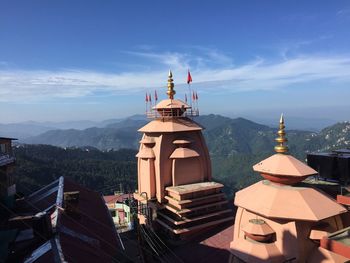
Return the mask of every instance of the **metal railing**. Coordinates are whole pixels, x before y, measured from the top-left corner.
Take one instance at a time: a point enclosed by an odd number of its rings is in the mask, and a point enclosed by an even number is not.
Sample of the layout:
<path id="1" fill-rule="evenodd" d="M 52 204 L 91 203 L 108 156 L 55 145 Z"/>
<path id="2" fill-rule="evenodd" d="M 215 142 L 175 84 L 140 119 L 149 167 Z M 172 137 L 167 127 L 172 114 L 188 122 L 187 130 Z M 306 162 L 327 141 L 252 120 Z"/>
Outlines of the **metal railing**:
<path id="1" fill-rule="evenodd" d="M 12 155 L 8 154 L 5 154 L 1 153 L 0 156 L 0 166 L 6 165 L 14 162 L 15 160 L 15 159 Z"/>
<path id="2" fill-rule="evenodd" d="M 188 109 L 184 111 L 179 109 L 169 109 L 157 110 L 153 109 L 151 110 L 146 112 L 146 117 L 150 119 L 160 118 L 164 119 L 168 119 L 184 117 L 195 117 L 199 116 L 199 110 L 197 109 Z"/>

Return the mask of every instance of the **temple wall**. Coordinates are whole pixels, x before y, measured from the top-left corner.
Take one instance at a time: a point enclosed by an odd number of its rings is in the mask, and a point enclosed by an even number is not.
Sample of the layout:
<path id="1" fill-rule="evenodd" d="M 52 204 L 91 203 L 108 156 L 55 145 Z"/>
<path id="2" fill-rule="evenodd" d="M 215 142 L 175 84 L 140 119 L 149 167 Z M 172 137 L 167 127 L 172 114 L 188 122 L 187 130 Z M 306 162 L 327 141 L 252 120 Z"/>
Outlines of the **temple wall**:
<path id="1" fill-rule="evenodd" d="M 211 181 L 211 167 L 209 153 L 201 131 L 185 131 L 187 132 L 161 133 L 156 132 L 154 133 L 148 132 L 143 135 L 143 139 L 153 139 L 155 143 L 152 149 L 155 155 L 154 162 L 154 168 L 151 172 L 149 165 L 144 162 L 142 158 L 138 158 L 138 178 L 139 192 L 145 189 L 154 198 L 153 187 L 153 182 L 155 182 L 155 195 L 158 202 L 164 202 L 165 188 L 168 186 L 173 186 L 177 185 L 207 181 Z M 176 140 L 184 140 L 182 139 L 192 141 L 188 148 L 195 150 L 200 156 L 200 157 L 179 159 L 174 160 L 169 157 L 177 147 L 173 142 Z M 139 150 L 141 151 L 146 146 L 141 143 Z M 154 172 L 154 176 L 151 175 L 152 171 Z"/>
<path id="2" fill-rule="evenodd" d="M 175 186 L 194 183 L 203 182 L 203 174 L 202 167 L 200 161 L 196 156 L 195 158 L 175 159 L 173 160 L 172 169 L 172 178 L 173 186 Z"/>

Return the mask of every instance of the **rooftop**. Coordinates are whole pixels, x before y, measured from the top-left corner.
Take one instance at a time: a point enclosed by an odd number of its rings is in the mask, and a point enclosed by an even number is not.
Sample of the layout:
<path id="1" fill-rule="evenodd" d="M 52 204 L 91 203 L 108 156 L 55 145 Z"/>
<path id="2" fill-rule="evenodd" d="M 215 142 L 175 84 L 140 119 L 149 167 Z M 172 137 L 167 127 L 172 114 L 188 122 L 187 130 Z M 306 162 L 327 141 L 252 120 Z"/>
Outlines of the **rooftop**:
<path id="1" fill-rule="evenodd" d="M 296 187 L 285 185 L 279 185 L 266 180 L 256 183 L 236 193 L 235 200 L 235 205 L 257 213 L 269 218 L 293 219 L 297 220 L 318 221 L 329 217 L 347 212 L 347 210 L 341 205 L 326 195 L 312 188 L 304 187 Z"/>
<path id="2" fill-rule="evenodd" d="M 202 130 L 203 128 L 198 124 L 194 122 L 186 117 L 182 117 L 184 118 L 166 119 L 156 119 L 150 122 L 138 130 L 140 132 L 145 132 L 143 133 L 150 132 L 167 132 L 171 133 L 172 132 L 193 131 Z"/>
<path id="3" fill-rule="evenodd" d="M 43 239 L 41 233 L 39 241 L 34 234 L 30 244 L 36 244 L 35 246 L 20 242 L 19 239 L 23 235 L 23 231 L 30 230 L 29 225 L 24 223 L 25 229 L 17 229 L 14 240 L 16 240 L 10 248 L 12 252 L 11 257 L 16 258 L 20 255 L 25 258 L 23 262 L 63 262 L 67 261 L 72 262 L 114 262 L 114 260 L 122 250 L 123 245 L 119 242 L 117 233 L 110 217 L 109 212 L 100 194 L 75 183 L 71 180 L 60 176 L 59 179 L 27 197 L 17 202 L 17 207 L 16 212 L 9 220 L 10 224 L 16 224 L 24 222 L 28 215 L 48 214 L 51 222 L 53 232 Z M 69 199 L 74 194 L 76 207 L 72 206 Z"/>

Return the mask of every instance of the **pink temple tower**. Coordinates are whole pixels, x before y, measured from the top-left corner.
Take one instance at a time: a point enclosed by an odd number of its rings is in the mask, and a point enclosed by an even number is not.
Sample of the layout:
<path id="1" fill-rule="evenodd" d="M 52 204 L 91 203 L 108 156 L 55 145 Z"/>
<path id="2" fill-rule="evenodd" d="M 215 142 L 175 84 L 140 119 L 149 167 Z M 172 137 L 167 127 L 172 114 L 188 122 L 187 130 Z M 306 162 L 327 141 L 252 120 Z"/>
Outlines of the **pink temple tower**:
<path id="1" fill-rule="evenodd" d="M 348 216 L 347 209 L 325 193 L 300 182 L 309 176 L 317 174 L 315 170 L 288 154 L 288 148 L 285 144 L 286 140 L 285 135 L 283 114 L 280 121 L 277 141 L 278 145 L 274 148 L 277 153 L 253 166 L 254 171 L 258 172 L 265 179 L 250 186 L 236 193 L 235 204 L 238 208 L 235 220 L 233 240 L 230 245 L 232 255 L 229 262 L 344 262 L 349 259 L 334 253 L 320 246 L 320 240 L 329 234 L 344 228 L 344 218 Z"/>
<path id="2" fill-rule="evenodd" d="M 191 119 L 198 115 L 198 109 L 194 110 L 190 105 L 174 97 L 175 93 L 171 70 L 168 77 L 167 92 L 168 99 L 162 100 L 147 112 L 147 116 L 152 120 L 138 131 L 143 133 L 138 154 L 138 190 L 134 195 L 139 204 L 139 220 L 141 224 L 156 228 L 174 237 L 186 238 L 191 234 L 234 219 L 229 214 L 231 210 L 227 208 L 227 201 L 222 191 L 223 185 L 212 181 L 211 164 L 208 150 L 202 132 L 203 128 Z"/>

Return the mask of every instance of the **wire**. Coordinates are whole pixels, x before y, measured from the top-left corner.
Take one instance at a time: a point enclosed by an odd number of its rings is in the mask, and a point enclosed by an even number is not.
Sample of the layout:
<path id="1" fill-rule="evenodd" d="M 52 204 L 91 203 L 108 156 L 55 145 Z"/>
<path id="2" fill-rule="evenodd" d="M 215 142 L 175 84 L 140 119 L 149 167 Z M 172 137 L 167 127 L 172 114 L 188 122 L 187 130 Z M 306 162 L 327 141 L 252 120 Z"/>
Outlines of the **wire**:
<path id="1" fill-rule="evenodd" d="M 142 233 L 145 237 L 147 242 L 151 248 L 156 254 L 158 256 L 161 254 L 159 253 L 158 252 L 156 248 L 155 248 L 153 243 L 144 231 L 142 227 L 140 228 Z"/>
<path id="2" fill-rule="evenodd" d="M 153 229 L 150 229 L 150 230 L 161 243 L 175 256 L 178 261 L 179 259 L 179 262 L 183 262 L 183 260 L 178 256 L 177 256 L 175 252 L 166 245 L 156 233 Z"/>
<path id="3" fill-rule="evenodd" d="M 79 209 L 77 209 L 79 212 L 88 218 L 100 225 L 110 230 L 110 226 L 108 226 L 102 223 L 89 215 L 85 214 L 84 212 Z M 71 218 L 74 221 L 80 225 L 90 233 L 97 236 L 97 237 L 101 238 L 102 241 L 106 243 L 112 248 L 114 248 L 112 244 L 109 243 L 95 233 L 93 233 L 83 225 L 75 219 Z M 183 262 L 183 260 L 178 257 L 174 252 L 161 241 L 172 254 L 176 257 L 179 262 Z M 130 239 L 125 236 L 122 238 L 124 238 L 137 245 L 140 245 L 134 240 Z M 144 247 L 141 247 L 141 249 L 150 254 L 154 254 L 150 251 Z M 28 201 L 25 199 L 24 199 L 26 202 L 39 211 L 42 211 L 36 207 Z M 136 262 L 128 256 L 125 252 L 122 252 L 128 259 L 134 262 Z M 46 200 L 45 199 L 46 203 L 51 204 Z M 142 231 L 146 231 L 142 228 L 141 227 Z M 159 239 L 160 239 L 158 236 L 156 237 Z M 25 185 L 24 188 L 26 188 Z M 151 248 L 153 251 L 152 247 Z"/>
<path id="4" fill-rule="evenodd" d="M 92 232 L 87 228 L 79 222 L 73 218 L 71 216 L 70 219 L 71 219 L 81 226 L 87 231 L 91 234 L 96 236 L 100 238 L 104 243 L 108 245 L 113 249 L 115 249 L 115 247 L 113 245 L 106 241 L 102 237 L 97 234 Z M 106 252 L 102 250 L 101 251 L 101 252 L 112 259 L 112 263 L 114 261 L 120 262 L 114 256 L 109 254 Z M 41 209 L 40 209 L 24 198 L 24 201 L 34 208 L 38 210 L 39 211 L 41 211 Z M 44 201 L 48 204 L 50 204 L 51 203 L 44 199 Z M 130 259 L 125 253 L 125 255 L 129 260 L 133 261 L 134 260 Z M 91 220 L 92 218 L 87 215 L 85 216 L 89 217 Z M 95 251 L 91 250 L 92 251 L 95 253 Z M 110 227 L 107 228 L 110 229 Z M 83 212 L 82 214 L 84 214 Z"/>
<path id="5" fill-rule="evenodd" d="M 171 263 L 172 262 L 171 257 L 167 256 L 166 258 L 164 254 L 164 249 L 169 250 L 174 256 L 173 260 L 174 259 L 176 259 L 176 262 L 183 262 L 183 260 L 179 257 L 167 246 L 166 245 L 160 238 L 153 230 L 154 229 L 143 227 L 145 228 L 142 228 L 145 234 L 154 242 L 151 243 L 155 243 L 157 247 L 158 244 L 158 246 L 161 251 L 162 252 L 158 254 L 162 254 L 165 259 L 169 259 Z M 156 237 L 154 238 L 152 237 L 153 234 Z M 147 232 L 148 231 L 151 233 L 147 234 Z M 160 246 L 159 244 L 160 241 Z M 163 248 L 162 246 L 163 244 Z M 153 241 L 152 239 L 153 238 Z"/>
<path id="6" fill-rule="evenodd" d="M 16 216 L 21 216 L 18 214 L 17 213 L 6 206 L 4 205 L 0 202 L 0 205 L 12 214 Z M 32 228 L 32 226 L 27 223 L 23 220 L 21 220 L 23 224 L 27 226 L 28 228 Z M 43 240 L 47 240 L 47 238 L 42 235 L 38 232 L 35 233 L 40 236 Z M 73 258 L 67 253 L 66 253 L 68 256 L 68 258 Z M 73 260 L 72 262 L 74 262 Z"/>

